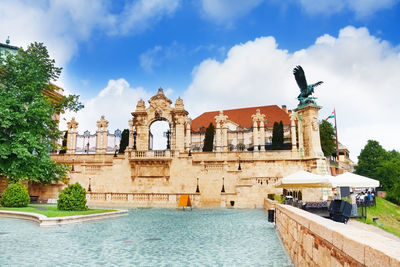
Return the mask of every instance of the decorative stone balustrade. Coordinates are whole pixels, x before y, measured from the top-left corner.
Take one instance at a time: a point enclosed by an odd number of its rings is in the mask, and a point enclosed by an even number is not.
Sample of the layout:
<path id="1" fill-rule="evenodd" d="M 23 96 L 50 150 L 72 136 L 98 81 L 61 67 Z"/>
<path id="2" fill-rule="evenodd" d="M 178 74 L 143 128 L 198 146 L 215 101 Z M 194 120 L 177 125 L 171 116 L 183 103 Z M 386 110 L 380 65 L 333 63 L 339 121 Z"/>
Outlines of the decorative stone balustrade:
<path id="1" fill-rule="evenodd" d="M 174 208 L 178 207 L 179 197 L 184 194 L 189 196 L 190 199 L 193 206 L 198 206 L 200 202 L 200 194 L 198 193 L 136 193 L 98 193 L 88 192 L 86 195 L 87 200 L 89 205 L 100 205 L 104 204 L 109 206 L 112 205 L 120 206 L 121 205 L 141 207 L 167 207 Z"/>
<path id="2" fill-rule="evenodd" d="M 132 158 L 169 158 L 174 156 L 175 155 L 174 151 L 166 150 L 150 150 L 148 151 L 133 151 L 131 155 Z"/>

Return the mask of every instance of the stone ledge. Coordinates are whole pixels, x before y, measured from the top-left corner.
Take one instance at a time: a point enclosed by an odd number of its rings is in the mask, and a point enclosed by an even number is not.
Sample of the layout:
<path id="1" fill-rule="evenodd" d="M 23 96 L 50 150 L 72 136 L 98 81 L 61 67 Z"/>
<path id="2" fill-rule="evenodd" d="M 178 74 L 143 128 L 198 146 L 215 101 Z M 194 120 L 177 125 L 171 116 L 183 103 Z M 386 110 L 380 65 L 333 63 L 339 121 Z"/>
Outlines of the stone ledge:
<path id="1" fill-rule="evenodd" d="M 44 215 L 35 213 L 26 212 L 10 211 L 0 210 L 0 217 L 4 217 L 22 219 L 34 221 L 38 223 L 42 227 L 54 226 L 61 225 L 79 223 L 109 218 L 126 215 L 128 211 L 126 210 L 119 210 L 112 212 L 94 214 L 84 215 L 79 215 L 59 217 L 48 217 Z"/>
<path id="2" fill-rule="evenodd" d="M 277 226 L 282 224 L 282 220 L 287 221 L 293 220 L 306 229 L 303 233 L 309 231 L 323 240 L 324 240 L 340 251 L 346 254 L 361 264 L 369 266 L 373 263 L 375 265 L 386 266 L 389 262 L 391 266 L 400 266 L 400 242 L 386 237 L 374 232 L 364 230 L 351 225 L 336 222 L 288 205 L 276 204 L 276 215 L 282 217 L 276 219 Z M 278 231 L 282 236 L 282 228 L 278 226 Z M 302 243 L 305 241 L 299 239 L 296 241 Z M 304 235 L 304 234 L 297 234 L 298 238 Z M 287 234 L 295 231 L 290 231 L 286 229 Z M 290 223 L 286 223 L 286 227 L 290 227 Z M 281 237 L 285 242 L 285 236 Z"/>

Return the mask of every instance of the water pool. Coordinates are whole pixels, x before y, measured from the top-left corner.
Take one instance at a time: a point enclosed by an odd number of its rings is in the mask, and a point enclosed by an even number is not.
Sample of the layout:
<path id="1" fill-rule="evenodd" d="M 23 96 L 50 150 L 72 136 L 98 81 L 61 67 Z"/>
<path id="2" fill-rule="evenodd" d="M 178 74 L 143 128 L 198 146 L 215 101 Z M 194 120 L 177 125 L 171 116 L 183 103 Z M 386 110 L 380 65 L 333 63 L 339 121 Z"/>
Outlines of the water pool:
<path id="1" fill-rule="evenodd" d="M 237 210 L 233 209 L 217 210 L 203 210 L 181 211 L 169 209 L 132 209 L 127 216 L 79 224 L 44 228 L 39 227 L 35 222 L 13 219 L 0 218 L 0 266 L 96 266 L 100 265 L 109 266 L 293 266 L 290 259 L 286 253 L 273 225 L 267 222 L 267 216 L 263 210 Z"/>

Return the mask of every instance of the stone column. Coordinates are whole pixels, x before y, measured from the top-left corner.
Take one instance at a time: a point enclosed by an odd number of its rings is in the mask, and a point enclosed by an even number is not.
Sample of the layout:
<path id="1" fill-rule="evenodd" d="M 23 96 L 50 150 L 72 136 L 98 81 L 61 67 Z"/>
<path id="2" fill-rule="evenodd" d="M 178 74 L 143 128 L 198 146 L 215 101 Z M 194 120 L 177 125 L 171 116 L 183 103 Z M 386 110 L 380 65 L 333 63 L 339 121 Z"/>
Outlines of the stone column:
<path id="1" fill-rule="evenodd" d="M 323 154 L 320 141 L 319 127 L 318 118 L 318 111 L 320 108 L 314 105 L 307 105 L 307 106 L 300 108 L 297 112 L 302 115 L 304 136 L 303 136 L 305 156 L 312 157 L 323 158 Z"/>
<path id="2" fill-rule="evenodd" d="M 225 121 L 222 125 L 222 151 L 224 151 L 224 152 L 228 151 L 228 130 L 226 122 Z"/>
<path id="3" fill-rule="evenodd" d="M 96 153 L 106 153 L 106 151 L 108 140 L 107 135 L 108 121 L 106 120 L 105 119 L 103 115 L 98 122 L 97 120 L 97 125 L 98 129 L 97 132 L 96 149 Z"/>
<path id="4" fill-rule="evenodd" d="M 186 124 L 186 151 L 189 151 L 191 147 L 191 126 L 189 120 Z"/>
<path id="5" fill-rule="evenodd" d="M 133 144 L 134 143 L 133 140 L 134 142 L 133 137 L 133 121 L 131 120 L 129 120 L 129 140 L 128 147 L 125 149 L 129 151 L 132 150 Z"/>
<path id="6" fill-rule="evenodd" d="M 184 124 L 184 118 L 182 117 L 177 117 L 175 121 L 175 146 L 176 150 L 180 152 L 184 152 L 184 143 L 185 145 L 184 138 L 184 133 L 185 129 Z"/>
<path id="7" fill-rule="evenodd" d="M 256 120 L 254 120 L 253 123 L 253 139 L 254 151 L 258 151 L 259 140 L 258 129 L 258 125 Z"/>
<path id="8" fill-rule="evenodd" d="M 299 148 L 300 156 L 304 156 L 304 147 L 303 130 L 303 118 L 301 114 L 298 114 L 297 118 L 298 122 L 298 136 Z"/>
<path id="9" fill-rule="evenodd" d="M 105 153 L 107 152 L 108 140 L 108 123 L 107 121 L 105 125 L 104 123 L 103 130 L 103 135 L 102 142 L 103 140 L 102 147 L 102 153 L 106 154 Z"/>
<path id="10" fill-rule="evenodd" d="M 76 148 L 76 142 L 77 128 L 79 124 L 76 122 L 74 117 L 73 117 L 70 122 L 67 123 L 68 130 L 67 139 L 67 153 L 70 154 L 75 154 Z"/>
<path id="11" fill-rule="evenodd" d="M 97 125 L 96 140 L 96 154 L 102 153 L 101 152 L 101 140 L 102 136 L 101 132 L 102 130 L 100 125 Z"/>
<path id="12" fill-rule="evenodd" d="M 265 131 L 264 122 L 262 119 L 260 122 L 260 139 L 261 151 L 265 151 Z"/>
<path id="13" fill-rule="evenodd" d="M 226 148 L 227 146 L 227 131 L 226 134 L 222 133 L 223 129 L 222 131 L 221 127 L 227 127 L 225 126 L 228 116 L 224 115 L 222 110 L 219 114 L 218 116 L 215 116 L 216 128 L 216 145 L 217 149 L 216 150 L 217 152 L 221 152 L 223 150 L 222 147 L 226 143 Z M 224 140 L 221 139 L 224 138 Z"/>
<path id="14" fill-rule="evenodd" d="M 219 121 L 217 122 L 216 123 L 216 133 L 215 137 L 216 143 L 216 152 L 221 152 L 221 125 Z"/>
<path id="15" fill-rule="evenodd" d="M 297 146 L 296 133 L 296 126 L 295 121 L 296 117 L 295 113 L 291 113 L 293 114 L 290 114 L 291 126 L 291 136 L 292 150 L 295 151 L 297 150 Z"/>

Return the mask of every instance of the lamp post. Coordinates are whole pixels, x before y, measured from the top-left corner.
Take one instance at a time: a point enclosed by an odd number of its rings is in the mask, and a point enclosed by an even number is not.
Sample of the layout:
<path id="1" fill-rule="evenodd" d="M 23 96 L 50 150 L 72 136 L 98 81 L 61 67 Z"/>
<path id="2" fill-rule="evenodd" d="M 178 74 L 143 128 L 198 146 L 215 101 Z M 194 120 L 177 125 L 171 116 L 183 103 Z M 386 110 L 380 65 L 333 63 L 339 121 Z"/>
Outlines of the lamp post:
<path id="1" fill-rule="evenodd" d="M 239 157 L 239 161 L 238 170 L 242 170 L 241 165 L 240 158 L 240 154 Z"/>
<path id="2" fill-rule="evenodd" d="M 91 189 L 91 179 L 89 176 L 89 182 L 88 191 L 90 194 L 92 190 Z"/>
<path id="3" fill-rule="evenodd" d="M 224 175 L 223 177 L 223 183 L 221 193 L 225 193 L 224 182 Z"/>
<path id="4" fill-rule="evenodd" d="M 196 193 L 200 193 L 199 186 L 199 177 L 197 177 L 197 182 Z"/>

